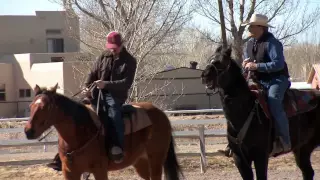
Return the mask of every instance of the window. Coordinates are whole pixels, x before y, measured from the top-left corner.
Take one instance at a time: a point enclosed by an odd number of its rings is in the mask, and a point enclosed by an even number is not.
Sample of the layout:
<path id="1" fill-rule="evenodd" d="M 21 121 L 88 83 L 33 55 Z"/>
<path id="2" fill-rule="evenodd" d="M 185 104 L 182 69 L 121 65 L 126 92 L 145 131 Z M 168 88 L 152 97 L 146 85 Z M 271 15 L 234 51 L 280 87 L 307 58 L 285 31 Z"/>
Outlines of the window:
<path id="1" fill-rule="evenodd" d="M 59 29 L 47 29 L 46 31 L 46 35 L 60 35 L 61 34 L 61 30 Z"/>
<path id="2" fill-rule="evenodd" d="M 47 41 L 47 52 L 50 53 L 59 53 L 64 52 L 64 39 L 62 38 L 48 38 Z"/>
<path id="3" fill-rule="evenodd" d="M 0 84 L 0 101 L 6 101 L 6 95 L 5 88 L 5 84 Z"/>
<path id="4" fill-rule="evenodd" d="M 19 92 L 19 96 L 20 98 L 31 97 L 31 90 L 29 89 L 20 89 Z"/>
<path id="5" fill-rule="evenodd" d="M 51 57 L 51 62 L 64 62 L 64 58 L 62 57 Z"/>

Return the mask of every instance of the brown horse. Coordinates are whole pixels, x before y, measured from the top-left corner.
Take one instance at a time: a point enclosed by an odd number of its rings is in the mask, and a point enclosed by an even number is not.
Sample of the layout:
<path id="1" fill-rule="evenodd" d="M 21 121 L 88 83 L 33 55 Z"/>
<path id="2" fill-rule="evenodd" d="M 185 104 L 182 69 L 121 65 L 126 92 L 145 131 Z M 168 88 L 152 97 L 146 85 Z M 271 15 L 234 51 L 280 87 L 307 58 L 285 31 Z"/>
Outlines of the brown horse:
<path id="1" fill-rule="evenodd" d="M 97 115 L 92 109 L 90 105 L 85 105 L 56 92 L 57 85 L 50 89 L 40 88 L 37 84 L 34 89 L 36 94 L 30 106 L 30 118 L 25 127 L 25 134 L 28 139 L 36 139 L 46 130 L 52 126 L 55 127 L 59 135 L 59 156 L 62 162 L 62 169 L 65 179 L 70 180 L 79 180 L 82 173 L 87 172 L 92 173 L 96 180 L 107 180 L 108 176 L 107 172 L 121 169 L 133 165 L 136 171 L 140 177 L 146 180 L 160 180 L 162 176 L 162 167 L 168 180 L 178 180 L 180 174 L 183 176 L 176 157 L 172 135 L 171 123 L 165 113 L 150 103 L 142 102 L 127 106 L 131 106 L 131 111 L 127 111 L 130 115 L 128 119 L 124 119 L 126 132 L 124 149 L 125 155 L 124 160 L 121 164 L 116 164 L 108 160 L 106 149 L 104 145 L 104 138 L 108 138 L 103 133 L 101 123 Z"/>

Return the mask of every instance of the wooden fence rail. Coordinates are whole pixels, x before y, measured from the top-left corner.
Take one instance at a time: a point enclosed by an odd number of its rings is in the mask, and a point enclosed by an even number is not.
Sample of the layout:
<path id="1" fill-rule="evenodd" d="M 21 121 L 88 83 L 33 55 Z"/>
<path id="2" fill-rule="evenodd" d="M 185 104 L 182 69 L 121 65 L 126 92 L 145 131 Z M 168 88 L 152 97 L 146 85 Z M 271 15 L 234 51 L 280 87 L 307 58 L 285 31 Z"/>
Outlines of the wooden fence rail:
<path id="1" fill-rule="evenodd" d="M 226 130 L 205 130 L 204 125 L 207 124 L 212 124 L 225 123 L 225 119 L 204 119 L 200 120 L 179 120 L 171 121 L 172 126 L 179 125 L 199 125 L 198 131 L 174 131 L 172 134 L 174 138 L 199 139 L 200 153 L 177 153 L 177 156 L 196 156 L 200 157 L 200 166 L 201 172 L 205 172 L 207 161 L 206 157 L 219 155 L 219 153 L 206 153 L 205 142 L 206 137 L 226 137 Z M 46 139 L 46 137 L 43 141 L 33 140 L 27 140 L 26 138 L 22 139 L 4 140 L 0 140 L 0 148 L 16 147 L 39 146 L 43 146 L 45 152 L 48 145 L 57 145 L 57 137 L 52 137 L 54 138 Z M 201 110 L 193 110 L 171 111 L 164 111 L 168 114 L 192 114 L 196 113 L 200 114 L 207 113 L 216 113 L 221 114 L 223 110 L 219 109 L 203 109 Z M 0 133 L 18 133 L 23 132 L 23 128 L 0 128 Z M 28 117 L 24 118 L 14 118 L 0 119 L 0 123 L 5 122 L 23 121 L 27 121 Z"/>

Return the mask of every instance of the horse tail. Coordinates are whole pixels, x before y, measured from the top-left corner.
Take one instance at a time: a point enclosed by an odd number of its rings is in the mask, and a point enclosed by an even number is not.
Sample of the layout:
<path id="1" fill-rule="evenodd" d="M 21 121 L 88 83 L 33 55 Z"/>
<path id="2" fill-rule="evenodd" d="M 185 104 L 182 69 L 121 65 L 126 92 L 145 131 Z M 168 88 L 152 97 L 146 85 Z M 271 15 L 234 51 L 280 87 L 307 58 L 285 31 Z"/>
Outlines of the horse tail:
<path id="1" fill-rule="evenodd" d="M 183 174 L 181 170 L 181 168 L 177 160 L 177 159 L 174 147 L 173 137 L 171 135 L 171 139 L 169 149 L 167 153 L 166 162 L 165 160 L 164 167 L 164 172 L 167 180 L 180 180 L 179 175 L 180 173 L 183 177 Z"/>

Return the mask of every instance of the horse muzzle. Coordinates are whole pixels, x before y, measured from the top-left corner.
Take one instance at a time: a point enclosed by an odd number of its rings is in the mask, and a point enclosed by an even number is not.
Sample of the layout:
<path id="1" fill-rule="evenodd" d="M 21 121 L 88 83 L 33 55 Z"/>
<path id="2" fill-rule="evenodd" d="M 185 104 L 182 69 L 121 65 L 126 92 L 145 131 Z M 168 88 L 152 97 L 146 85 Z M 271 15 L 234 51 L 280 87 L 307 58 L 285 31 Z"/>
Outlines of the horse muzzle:
<path id="1" fill-rule="evenodd" d="M 36 139 L 35 132 L 32 128 L 28 128 L 30 129 L 26 128 L 24 129 L 25 133 L 25 134 L 28 140 Z"/>

